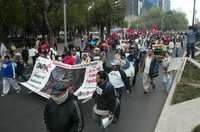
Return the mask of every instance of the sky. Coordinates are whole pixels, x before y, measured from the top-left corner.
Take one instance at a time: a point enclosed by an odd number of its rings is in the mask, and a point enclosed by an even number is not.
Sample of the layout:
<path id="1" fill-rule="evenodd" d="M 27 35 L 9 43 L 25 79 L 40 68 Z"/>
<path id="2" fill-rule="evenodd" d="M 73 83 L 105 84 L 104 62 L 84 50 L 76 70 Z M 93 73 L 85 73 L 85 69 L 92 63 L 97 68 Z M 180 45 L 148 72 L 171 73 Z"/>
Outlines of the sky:
<path id="1" fill-rule="evenodd" d="M 188 20 L 190 25 L 192 25 L 193 8 L 193 1 L 195 0 L 171 0 L 171 9 L 174 10 L 186 13 L 187 17 Z M 196 0 L 196 9 L 197 13 L 196 16 L 200 21 L 200 0 Z"/>

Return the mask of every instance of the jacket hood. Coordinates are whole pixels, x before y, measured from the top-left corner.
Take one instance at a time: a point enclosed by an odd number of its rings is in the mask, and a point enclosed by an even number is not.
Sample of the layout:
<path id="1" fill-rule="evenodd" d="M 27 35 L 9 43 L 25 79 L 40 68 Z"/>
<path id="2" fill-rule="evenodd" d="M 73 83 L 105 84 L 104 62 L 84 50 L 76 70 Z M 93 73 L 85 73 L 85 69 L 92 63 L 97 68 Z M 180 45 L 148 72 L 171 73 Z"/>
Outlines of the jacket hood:
<path id="1" fill-rule="evenodd" d="M 78 98 L 72 94 L 71 94 L 67 92 L 65 94 L 59 97 L 52 95 L 51 98 L 55 103 L 59 105 L 63 103 L 67 100 L 75 100 Z"/>
<path id="2" fill-rule="evenodd" d="M 68 92 L 65 93 L 65 94 L 59 97 L 52 95 L 51 97 L 54 102 L 59 105 L 63 103 L 67 100 L 68 96 Z"/>

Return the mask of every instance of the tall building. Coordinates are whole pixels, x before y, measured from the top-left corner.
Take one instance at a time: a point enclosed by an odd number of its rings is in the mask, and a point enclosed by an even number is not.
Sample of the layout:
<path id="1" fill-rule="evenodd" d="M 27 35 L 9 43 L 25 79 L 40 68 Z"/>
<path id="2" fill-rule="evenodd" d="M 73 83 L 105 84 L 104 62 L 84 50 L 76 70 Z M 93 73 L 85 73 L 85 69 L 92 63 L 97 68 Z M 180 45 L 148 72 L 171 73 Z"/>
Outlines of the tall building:
<path id="1" fill-rule="evenodd" d="M 161 9 L 166 12 L 169 11 L 170 11 L 171 5 L 171 1 L 169 0 L 160 0 L 160 9 Z"/>
<path id="2" fill-rule="evenodd" d="M 140 16 L 142 14 L 143 2 L 143 0 L 127 0 L 127 8 L 125 20 L 131 22 L 129 21 L 133 21 L 137 19 L 139 15 Z"/>
<path id="3" fill-rule="evenodd" d="M 143 15 L 145 13 L 150 9 L 154 7 L 159 7 L 160 0 L 143 0 L 143 4 L 144 2 L 143 7 Z"/>

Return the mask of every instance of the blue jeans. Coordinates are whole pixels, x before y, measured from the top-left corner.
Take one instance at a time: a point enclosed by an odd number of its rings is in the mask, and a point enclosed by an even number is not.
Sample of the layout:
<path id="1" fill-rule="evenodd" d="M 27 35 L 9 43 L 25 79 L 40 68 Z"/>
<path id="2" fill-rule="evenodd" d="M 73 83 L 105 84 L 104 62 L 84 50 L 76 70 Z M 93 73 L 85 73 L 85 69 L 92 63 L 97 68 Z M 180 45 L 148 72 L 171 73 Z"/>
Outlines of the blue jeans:
<path id="1" fill-rule="evenodd" d="M 175 56 L 178 57 L 180 56 L 180 48 L 176 48 L 175 51 Z"/>
<path id="2" fill-rule="evenodd" d="M 188 57 L 192 56 L 190 57 L 195 58 L 195 44 L 188 44 L 187 47 L 187 52 L 186 56 Z"/>

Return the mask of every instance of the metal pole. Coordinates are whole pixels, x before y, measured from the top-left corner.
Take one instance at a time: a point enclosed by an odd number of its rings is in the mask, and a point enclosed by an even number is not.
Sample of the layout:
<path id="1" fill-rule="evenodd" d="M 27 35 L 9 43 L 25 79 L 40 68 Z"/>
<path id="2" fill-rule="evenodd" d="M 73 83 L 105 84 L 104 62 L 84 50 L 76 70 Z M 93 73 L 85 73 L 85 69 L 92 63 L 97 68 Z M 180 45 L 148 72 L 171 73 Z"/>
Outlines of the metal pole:
<path id="1" fill-rule="evenodd" d="M 66 3 L 67 5 L 66 0 L 63 0 L 64 10 L 64 46 L 67 47 L 67 25 L 66 12 Z"/>
<path id="2" fill-rule="evenodd" d="M 195 23 L 195 19 L 196 9 L 196 0 L 194 0 L 193 11 L 193 16 L 192 25 L 194 28 Z"/>

